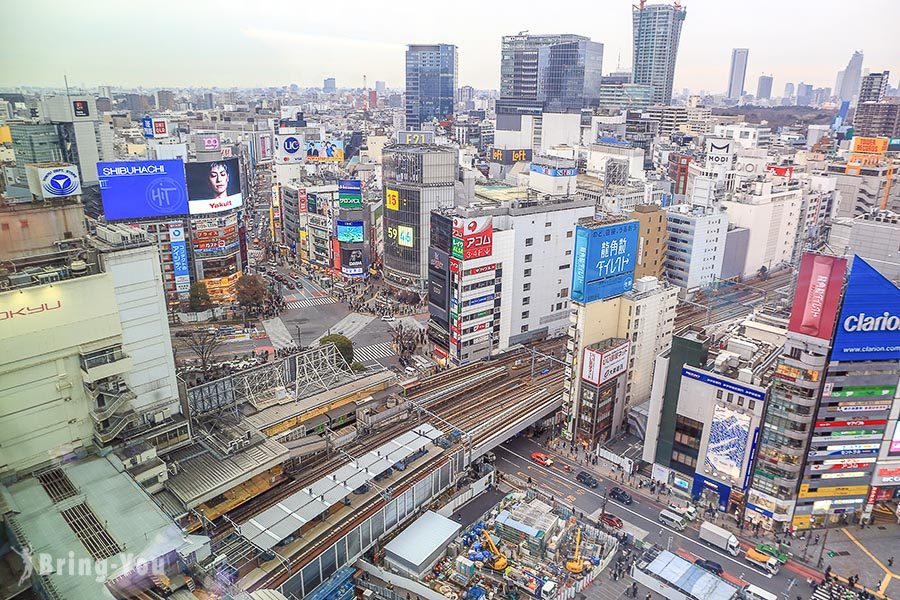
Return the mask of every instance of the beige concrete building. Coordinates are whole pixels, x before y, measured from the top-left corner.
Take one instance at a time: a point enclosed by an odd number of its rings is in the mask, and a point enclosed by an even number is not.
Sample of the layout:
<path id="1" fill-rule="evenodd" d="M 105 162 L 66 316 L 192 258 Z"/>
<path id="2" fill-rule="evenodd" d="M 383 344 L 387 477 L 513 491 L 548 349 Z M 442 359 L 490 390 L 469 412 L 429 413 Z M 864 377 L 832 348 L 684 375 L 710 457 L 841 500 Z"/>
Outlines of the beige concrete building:
<path id="1" fill-rule="evenodd" d="M 654 277 L 661 280 L 663 277 L 667 243 L 667 221 L 666 212 L 659 205 L 637 205 L 628 216 L 640 222 L 639 237 L 639 244 L 634 278 L 639 279 L 646 276 Z"/>

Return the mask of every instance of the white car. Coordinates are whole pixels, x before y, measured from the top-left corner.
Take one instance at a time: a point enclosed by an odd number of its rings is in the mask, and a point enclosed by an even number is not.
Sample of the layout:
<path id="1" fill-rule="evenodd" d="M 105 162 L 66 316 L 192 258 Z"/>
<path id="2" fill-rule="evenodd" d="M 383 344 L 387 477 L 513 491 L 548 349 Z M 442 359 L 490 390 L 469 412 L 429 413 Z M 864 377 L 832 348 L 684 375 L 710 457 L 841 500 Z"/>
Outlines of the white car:
<path id="1" fill-rule="evenodd" d="M 395 317 L 391 315 L 382 315 L 380 319 L 381 321 L 388 322 L 393 322 L 395 321 Z"/>

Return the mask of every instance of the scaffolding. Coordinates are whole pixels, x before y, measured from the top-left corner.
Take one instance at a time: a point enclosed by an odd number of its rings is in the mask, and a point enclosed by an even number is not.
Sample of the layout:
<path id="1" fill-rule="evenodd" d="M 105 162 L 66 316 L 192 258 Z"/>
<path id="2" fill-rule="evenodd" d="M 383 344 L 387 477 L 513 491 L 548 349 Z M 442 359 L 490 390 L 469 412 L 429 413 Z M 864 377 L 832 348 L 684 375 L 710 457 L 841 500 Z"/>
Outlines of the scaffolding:
<path id="1" fill-rule="evenodd" d="M 293 356 L 296 366 L 295 393 L 295 401 L 332 388 L 353 378 L 352 372 L 348 364 L 333 343 L 305 350 Z"/>

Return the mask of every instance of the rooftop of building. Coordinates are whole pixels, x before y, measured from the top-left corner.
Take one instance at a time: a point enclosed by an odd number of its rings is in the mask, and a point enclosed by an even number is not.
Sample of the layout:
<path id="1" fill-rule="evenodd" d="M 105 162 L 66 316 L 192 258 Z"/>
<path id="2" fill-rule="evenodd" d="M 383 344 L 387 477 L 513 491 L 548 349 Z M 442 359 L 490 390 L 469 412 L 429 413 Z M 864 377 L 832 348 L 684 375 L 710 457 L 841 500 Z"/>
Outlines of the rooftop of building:
<path id="1" fill-rule="evenodd" d="M 387 153 L 398 152 L 409 154 L 424 154 L 438 152 L 458 152 L 458 149 L 452 146 L 448 146 L 436 144 L 392 144 L 384 147 L 383 152 Z"/>
<path id="2" fill-rule="evenodd" d="M 190 542 L 164 513 L 151 501 L 128 475 L 118 471 L 108 459 L 92 456 L 55 467 L 0 489 L 5 502 L 5 518 L 16 539 L 12 541 L 18 546 L 29 546 L 36 558 L 43 554 L 65 561 L 66 567 L 41 576 L 46 587 L 56 588 L 68 600 L 114 598 L 106 586 L 106 580 L 122 573 L 126 555 L 151 560 Z M 84 576 L 77 576 L 79 567 L 106 558 L 109 572 L 93 571 Z M 68 573 L 69 567 L 75 570 L 75 576 Z"/>
<path id="3" fill-rule="evenodd" d="M 419 568 L 424 567 L 423 562 L 429 559 L 434 553 L 443 548 L 455 537 L 460 528 L 459 524 L 433 511 L 427 511 L 406 528 L 386 545 L 385 549 L 389 556 L 396 557 L 409 565 Z"/>
<path id="4" fill-rule="evenodd" d="M 626 215 L 608 214 L 579 219 L 576 225 L 589 229 L 595 229 L 609 225 L 622 223 L 630 221 L 634 221 L 634 219 Z"/>

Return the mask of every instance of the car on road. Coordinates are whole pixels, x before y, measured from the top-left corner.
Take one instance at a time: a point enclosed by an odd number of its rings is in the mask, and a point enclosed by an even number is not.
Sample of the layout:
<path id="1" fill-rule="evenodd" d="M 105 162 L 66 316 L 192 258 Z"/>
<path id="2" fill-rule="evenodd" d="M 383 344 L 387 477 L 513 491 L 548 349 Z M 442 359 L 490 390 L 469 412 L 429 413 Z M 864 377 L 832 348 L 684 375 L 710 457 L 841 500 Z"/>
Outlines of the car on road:
<path id="1" fill-rule="evenodd" d="M 596 478 L 589 473 L 585 471 L 581 471 L 576 475 L 576 480 L 581 483 L 590 488 L 597 488 L 598 482 Z"/>
<path id="2" fill-rule="evenodd" d="M 789 560 L 789 556 L 783 552 L 779 551 L 777 547 L 769 544 L 760 544 L 755 547 L 756 551 L 770 556 L 776 559 L 779 563 L 784 564 Z"/>
<path id="3" fill-rule="evenodd" d="M 633 500 L 631 496 L 624 490 L 617 486 L 612 488 L 609 492 L 609 496 L 613 499 L 624 504 L 628 505 L 632 504 Z"/>
<path id="4" fill-rule="evenodd" d="M 285 283 L 285 285 L 288 289 L 292 290 L 296 289 L 296 285 L 293 283 L 289 281 Z"/>
<path id="5" fill-rule="evenodd" d="M 382 315 L 380 318 L 381 321 L 388 322 L 393 322 L 395 321 L 395 317 L 391 315 Z"/>
<path id="6" fill-rule="evenodd" d="M 699 558 L 694 562 L 695 565 L 719 576 L 721 576 L 724 571 L 723 567 L 718 563 L 710 560 Z"/>
<path id="7" fill-rule="evenodd" d="M 532 460 L 539 464 L 543 466 L 550 466 L 553 464 L 553 460 L 549 456 L 544 453 L 540 452 L 535 452 L 531 454 Z"/>
<path id="8" fill-rule="evenodd" d="M 605 513 L 600 516 L 600 522 L 608 527 L 612 529 L 623 529 L 623 523 L 622 519 L 610 513 Z"/>

